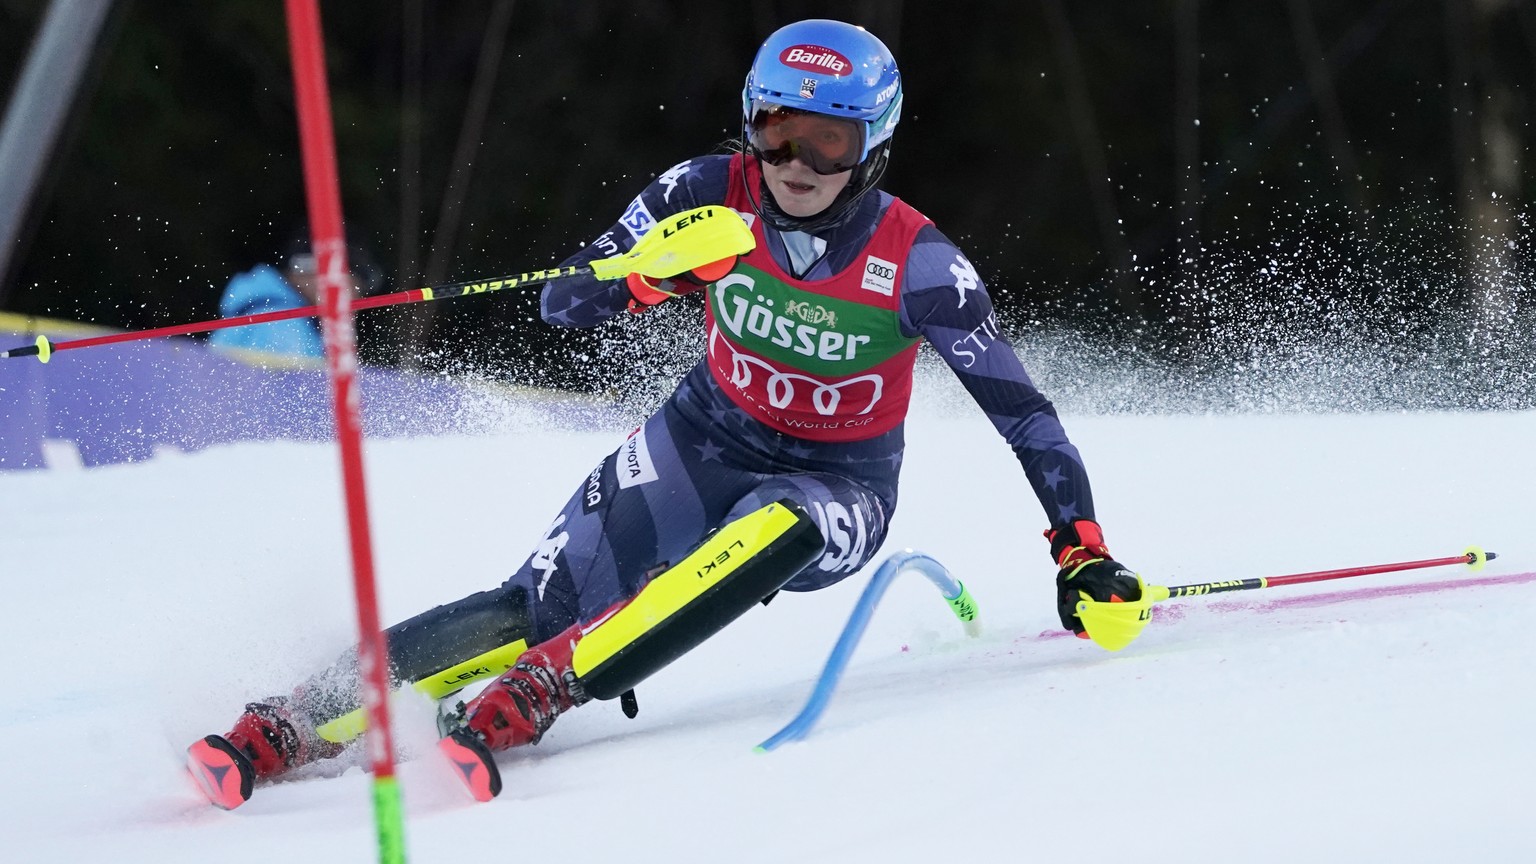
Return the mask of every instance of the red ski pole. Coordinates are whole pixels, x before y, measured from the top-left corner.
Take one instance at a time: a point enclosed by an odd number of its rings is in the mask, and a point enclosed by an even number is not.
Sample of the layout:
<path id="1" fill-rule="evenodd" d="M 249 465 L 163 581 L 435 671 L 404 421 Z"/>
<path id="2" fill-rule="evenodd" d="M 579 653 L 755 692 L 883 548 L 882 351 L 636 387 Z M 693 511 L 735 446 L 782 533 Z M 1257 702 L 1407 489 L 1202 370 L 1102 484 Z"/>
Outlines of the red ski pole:
<path id="1" fill-rule="evenodd" d="M 1177 586 L 1148 586 L 1154 593 L 1154 601 L 1168 598 L 1257 589 L 1330 580 L 1382 573 L 1458 564 L 1468 565 L 1472 570 L 1478 570 L 1488 561 L 1496 559 L 1497 555 L 1472 546 L 1461 555 L 1414 561 L 1346 568 L 1249 579 L 1216 581 Z M 1163 592 L 1167 592 L 1165 596 L 1158 597 Z"/>
<path id="2" fill-rule="evenodd" d="M 1152 617 L 1153 606 L 1170 598 L 1248 590 L 1339 579 L 1365 575 L 1459 564 L 1467 565 L 1473 570 L 1481 569 L 1486 562 L 1498 556 L 1470 546 L 1462 555 L 1448 557 L 1265 577 L 1215 581 L 1175 586 L 1145 584 L 1141 598 L 1132 602 L 1098 602 L 1085 598 L 1078 602 L 1076 611 L 1084 626 L 1086 635 L 1099 645 L 1111 651 L 1120 650 L 1136 638 Z"/>
<path id="3" fill-rule="evenodd" d="M 187 335 L 236 327 L 322 315 L 323 309 L 319 304 L 301 307 L 143 330 L 109 334 L 53 343 L 44 336 L 37 336 L 36 344 L 0 351 L 0 358 L 36 356 L 46 364 L 53 352 L 170 336 Z M 423 302 L 515 288 L 560 279 L 593 274 L 595 269 L 589 265 L 552 268 L 514 275 L 427 288 L 412 289 L 389 294 L 351 300 L 350 305 L 355 311 L 399 304 Z"/>
<path id="4" fill-rule="evenodd" d="M 514 289 L 551 281 L 588 276 L 603 280 L 618 280 L 633 272 L 656 278 L 669 278 L 676 274 L 719 264 L 750 252 L 756 244 L 750 229 L 736 213 L 721 205 L 706 205 L 669 216 L 657 229 L 644 234 L 629 251 L 577 265 L 560 266 L 518 274 L 409 290 L 349 301 L 350 311 L 400 304 L 425 302 Z M 319 315 L 323 314 L 322 306 L 309 306 L 138 331 L 110 334 L 55 343 L 39 335 L 34 344 L 0 351 L 0 358 L 35 356 L 46 364 L 53 352 L 167 336 L 183 335 Z"/>

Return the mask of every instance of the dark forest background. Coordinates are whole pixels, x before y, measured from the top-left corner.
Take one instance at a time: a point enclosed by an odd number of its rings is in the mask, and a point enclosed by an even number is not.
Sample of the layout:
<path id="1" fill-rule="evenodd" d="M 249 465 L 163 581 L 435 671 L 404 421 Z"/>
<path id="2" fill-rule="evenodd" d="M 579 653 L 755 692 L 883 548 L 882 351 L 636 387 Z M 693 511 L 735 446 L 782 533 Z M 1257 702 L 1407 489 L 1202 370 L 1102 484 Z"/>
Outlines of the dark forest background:
<path id="1" fill-rule="evenodd" d="M 1528 223 L 1531 87 L 1536 81 L 1536 7 L 1516 0 L 1020 0 L 1016 2 L 608 2 L 386 0 L 322 4 L 347 225 L 388 272 L 387 290 L 522 271 L 555 263 L 604 230 L 655 174 L 738 133 L 741 79 L 762 37 L 801 17 L 835 17 L 864 25 L 894 49 L 903 72 L 907 100 L 885 186 L 929 215 L 970 255 L 1014 329 L 1069 331 L 1170 363 L 1196 363 L 1246 340 L 1345 339 L 1475 367 L 1469 381 L 1530 393 Z M 303 222 L 304 199 L 282 4 L 275 1 L 123 0 L 109 20 L 93 70 L 0 292 L 0 310 L 136 329 L 214 317 L 228 276 L 281 255 Z M 541 383 L 569 383 L 543 355 L 574 344 L 537 322 L 535 297 L 526 294 L 367 312 L 359 322 L 365 361 L 433 367 L 467 356 Z M 0 94 L 11 91 L 47 4 L 42 0 L 0 0 Z"/>

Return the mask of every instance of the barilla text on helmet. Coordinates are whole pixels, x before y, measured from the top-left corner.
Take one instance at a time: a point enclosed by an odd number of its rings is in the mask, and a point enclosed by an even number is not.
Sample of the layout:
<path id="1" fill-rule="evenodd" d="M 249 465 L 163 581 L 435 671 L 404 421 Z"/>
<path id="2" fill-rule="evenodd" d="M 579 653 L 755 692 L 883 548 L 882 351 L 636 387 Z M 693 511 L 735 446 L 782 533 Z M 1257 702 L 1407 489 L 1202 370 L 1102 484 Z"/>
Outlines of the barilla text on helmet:
<path id="1" fill-rule="evenodd" d="M 788 47 L 780 53 L 779 60 L 782 64 L 802 71 L 813 72 L 830 72 L 835 75 L 845 74 L 852 70 L 853 63 L 841 54 L 833 50 L 820 46 L 804 44 Z"/>

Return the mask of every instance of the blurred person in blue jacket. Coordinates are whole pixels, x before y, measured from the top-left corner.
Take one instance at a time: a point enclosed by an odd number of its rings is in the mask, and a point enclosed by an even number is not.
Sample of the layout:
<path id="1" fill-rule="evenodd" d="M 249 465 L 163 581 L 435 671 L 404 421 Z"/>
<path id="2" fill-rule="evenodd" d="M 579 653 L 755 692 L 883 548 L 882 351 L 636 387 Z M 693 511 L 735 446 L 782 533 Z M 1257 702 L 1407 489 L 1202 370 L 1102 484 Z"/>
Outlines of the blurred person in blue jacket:
<path id="1" fill-rule="evenodd" d="M 277 267 L 263 262 L 231 278 L 220 300 L 220 316 L 226 319 L 320 304 L 320 284 L 316 264 L 306 237 L 290 245 L 291 251 Z M 214 346 L 304 357 L 324 358 L 324 345 L 318 318 L 309 317 L 217 330 L 210 334 L 209 343 Z M 375 293 L 382 281 L 381 273 L 370 253 L 361 244 L 349 243 L 350 282 L 355 297 Z"/>

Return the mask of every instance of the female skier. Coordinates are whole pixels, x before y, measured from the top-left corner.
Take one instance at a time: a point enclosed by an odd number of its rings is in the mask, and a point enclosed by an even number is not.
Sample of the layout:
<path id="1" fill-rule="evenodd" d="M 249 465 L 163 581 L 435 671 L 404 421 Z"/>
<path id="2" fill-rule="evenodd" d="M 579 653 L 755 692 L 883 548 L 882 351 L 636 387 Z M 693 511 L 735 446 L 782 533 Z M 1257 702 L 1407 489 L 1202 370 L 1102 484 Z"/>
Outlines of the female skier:
<path id="1" fill-rule="evenodd" d="M 914 363 L 921 339 L 933 345 L 1015 453 L 1046 517 L 1062 625 L 1082 636 L 1075 608 L 1080 595 L 1099 601 L 1139 599 L 1138 579 L 1110 558 L 1097 522 L 1084 465 L 1046 398 L 1035 388 L 1000 329 L 983 282 L 965 256 L 924 215 L 879 188 L 903 104 L 902 80 L 887 46 L 859 26 L 811 19 L 780 28 L 763 43 L 745 81 L 740 152 L 689 159 L 665 171 L 634 199 L 616 224 L 566 264 L 620 254 L 685 210 L 721 203 L 748 221 L 756 246 L 744 256 L 657 282 L 633 273 L 627 280 L 564 280 L 544 286 L 541 316 L 554 326 L 587 327 L 698 290 L 705 297 L 704 355 L 662 407 L 582 481 L 527 560 L 503 585 L 409 619 L 386 632 L 393 681 L 442 695 L 482 678 L 495 679 L 449 723 L 456 746 L 481 753 L 538 742 L 561 713 L 591 699 L 624 696 L 630 714 L 633 685 L 778 591 L 816 591 L 855 573 L 878 552 L 894 510 Z M 218 804 L 235 807 L 250 794 L 250 783 L 336 753 L 361 730 L 353 657 L 348 657 L 285 696 L 250 704 L 229 733 L 193 744 L 192 769 Z M 467 778 L 479 798 L 494 794 L 483 779 Z"/>

